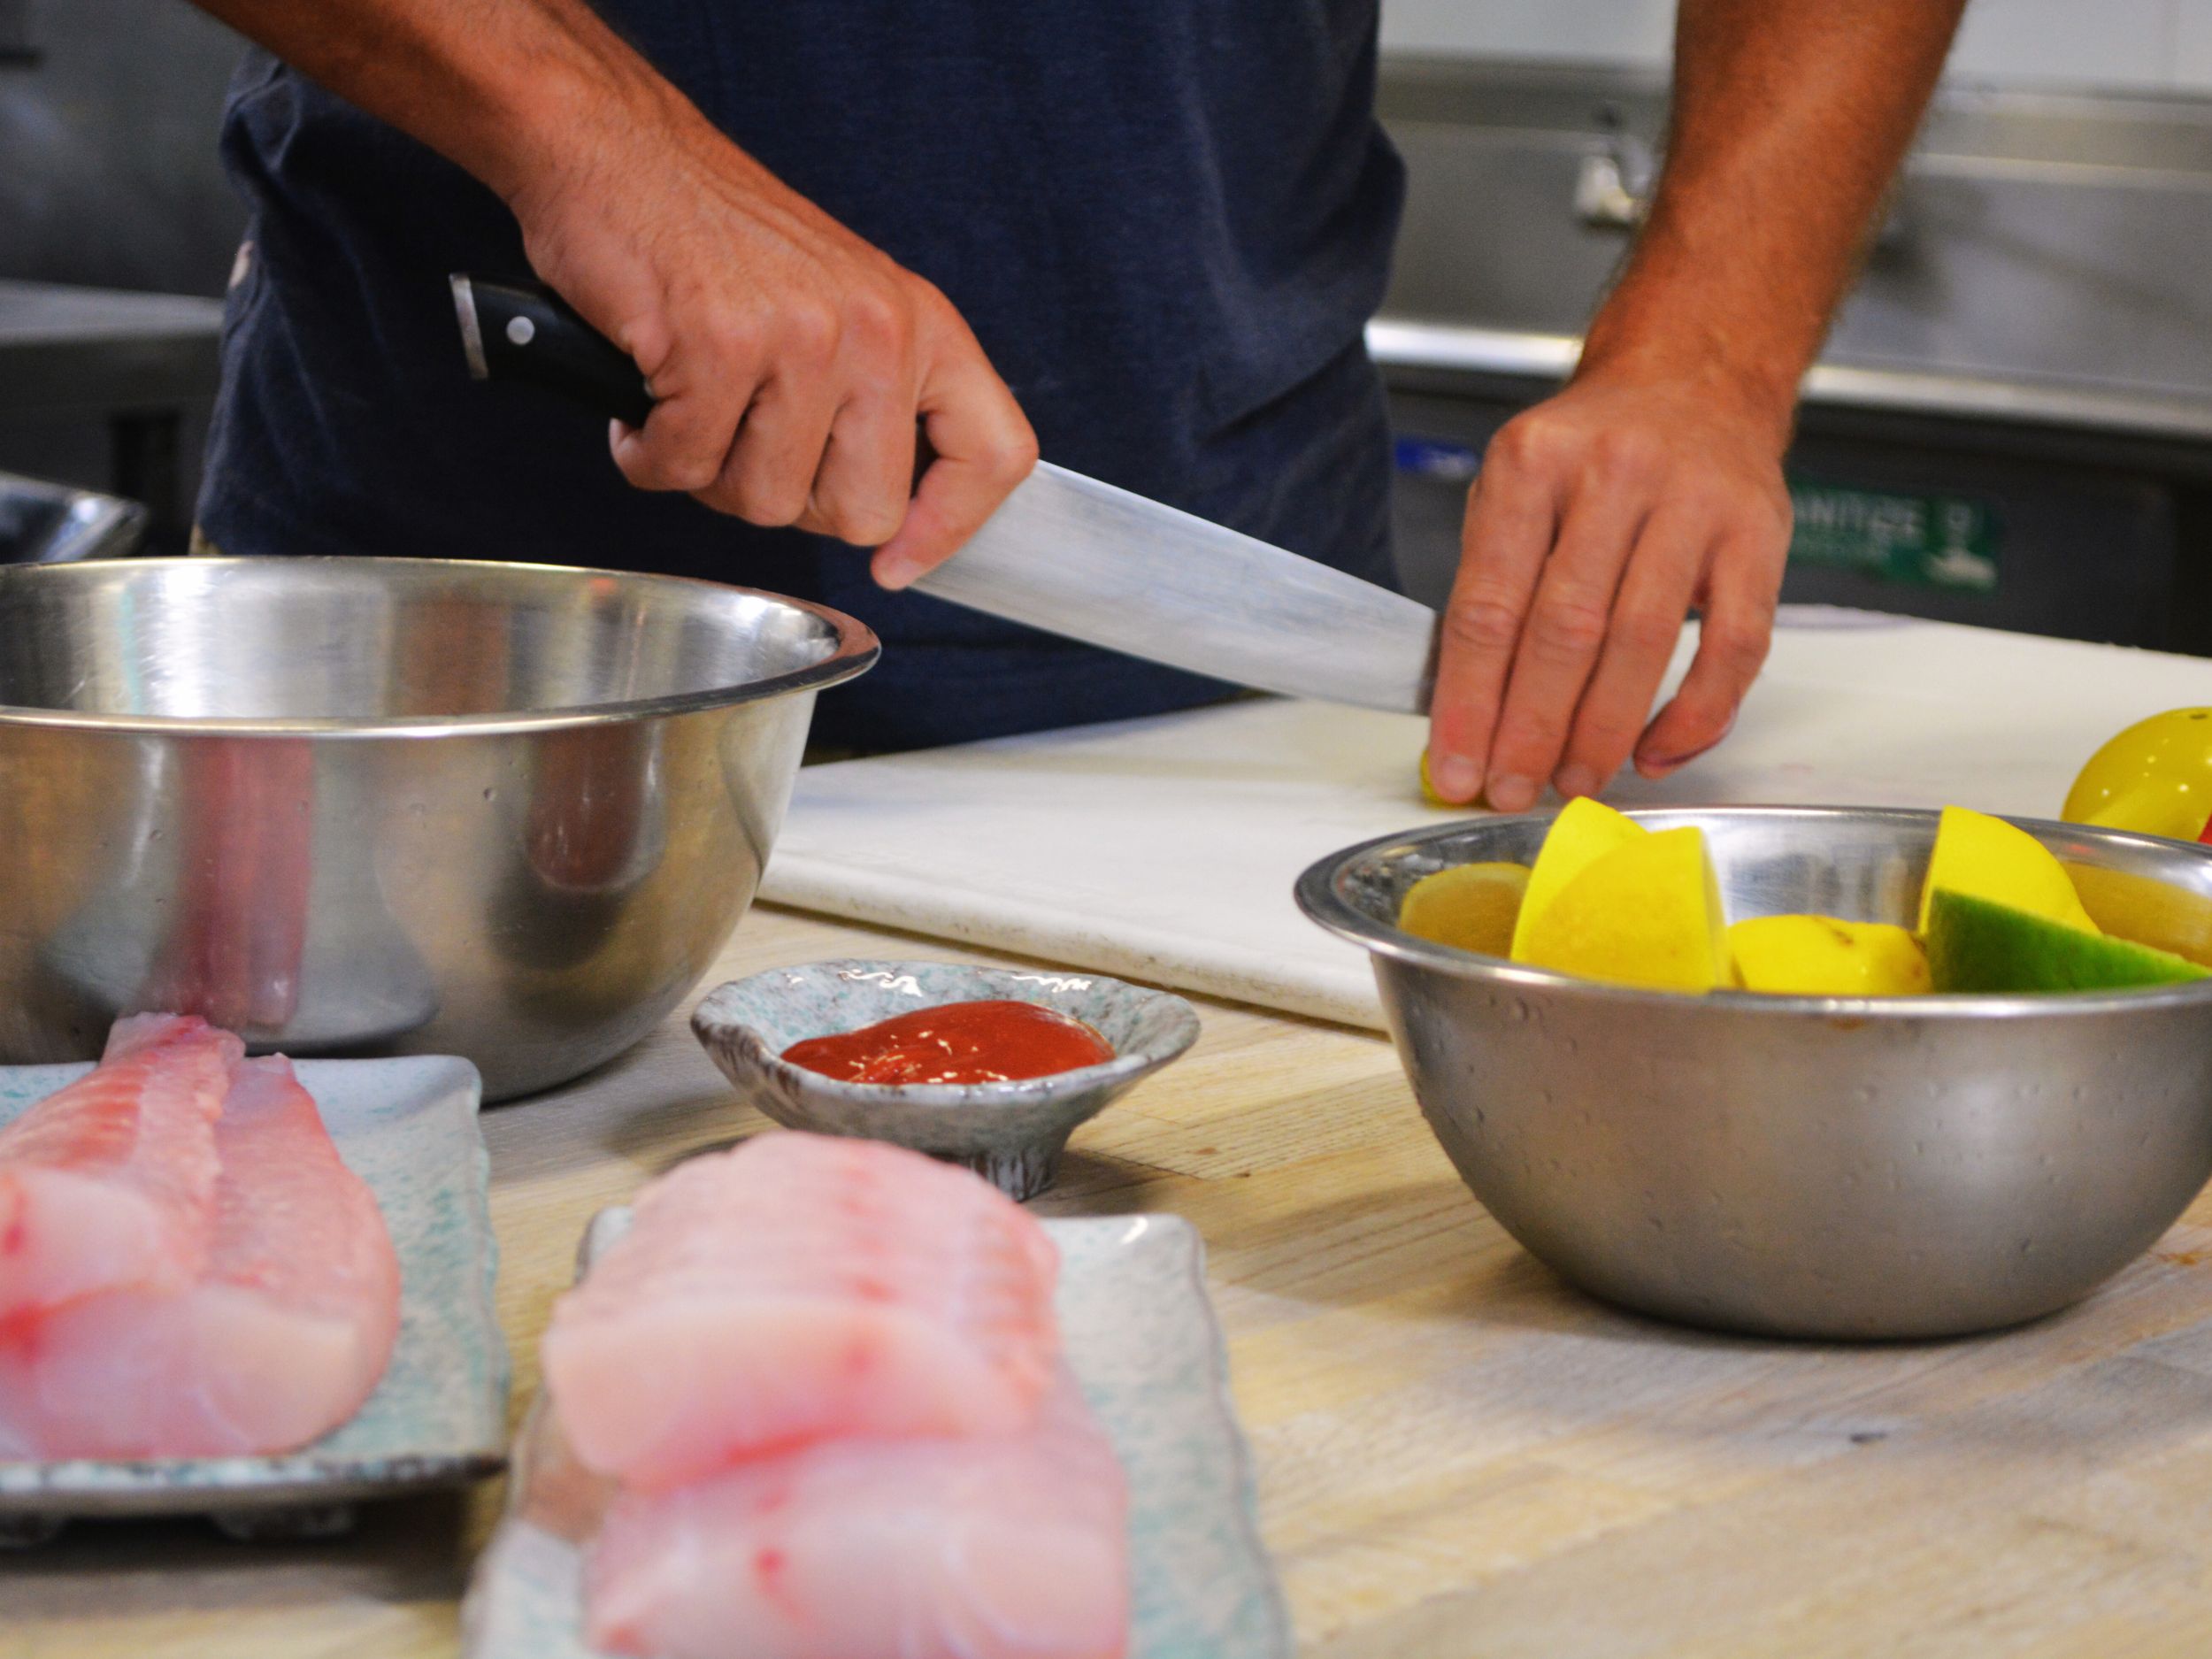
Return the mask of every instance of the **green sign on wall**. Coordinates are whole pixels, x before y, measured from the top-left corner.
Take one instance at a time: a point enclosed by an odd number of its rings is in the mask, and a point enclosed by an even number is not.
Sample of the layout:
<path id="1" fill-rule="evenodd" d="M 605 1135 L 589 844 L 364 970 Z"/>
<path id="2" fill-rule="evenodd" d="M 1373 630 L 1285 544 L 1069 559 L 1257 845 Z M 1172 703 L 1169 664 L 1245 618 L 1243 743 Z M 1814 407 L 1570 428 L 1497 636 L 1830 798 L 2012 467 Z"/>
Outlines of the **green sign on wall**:
<path id="1" fill-rule="evenodd" d="M 1879 580 L 1975 593 L 1993 593 L 1997 588 L 2001 528 L 1992 503 L 1970 497 L 1878 491 L 1793 475 L 1789 483 L 1795 516 L 1790 557 L 1792 562 L 1856 571 Z"/>

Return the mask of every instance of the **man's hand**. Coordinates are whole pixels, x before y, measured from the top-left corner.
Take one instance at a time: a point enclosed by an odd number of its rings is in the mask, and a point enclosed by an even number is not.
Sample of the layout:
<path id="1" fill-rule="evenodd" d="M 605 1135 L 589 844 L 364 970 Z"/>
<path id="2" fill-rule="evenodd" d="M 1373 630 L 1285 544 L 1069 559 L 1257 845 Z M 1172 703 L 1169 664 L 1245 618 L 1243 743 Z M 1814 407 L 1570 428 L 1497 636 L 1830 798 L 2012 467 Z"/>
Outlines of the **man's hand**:
<path id="1" fill-rule="evenodd" d="M 1964 0 L 1849 0 L 1779 7 L 1765 0 L 1678 0 L 1674 107 L 1667 159 L 1645 228 L 1617 287 L 1591 326 L 1578 371 L 1564 392 L 1510 421 L 1493 440 L 1469 502 L 1459 572 L 1445 619 L 1427 758 L 1430 782 L 1442 798 L 1518 812 L 1534 804 L 1548 782 L 1567 795 L 1596 793 L 1631 757 L 1645 776 L 1661 776 L 1721 741 L 1764 658 L 1792 523 L 1781 472 L 1798 382 L 1847 282 L 1863 234 L 1934 82 Z M 1675 699 L 1645 724 L 1686 613 L 1694 606 L 1704 617 L 1698 653 Z"/>
<path id="2" fill-rule="evenodd" d="M 877 549 L 872 570 L 886 586 L 902 587 L 956 551 L 1034 465 L 1037 440 L 972 334 L 941 294 L 788 188 L 722 134 L 580 0 L 200 0 L 200 4 L 338 93 L 440 151 L 502 196 L 517 214 L 537 273 L 638 362 L 658 401 L 644 428 L 612 434 L 616 463 L 641 488 L 687 490 L 710 505 L 762 525 L 796 525 Z M 918 420 L 934 455 L 918 490 L 912 489 Z"/>
<path id="3" fill-rule="evenodd" d="M 1432 741 L 1432 782 L 1445 798 L 1464 802 L 1479 791 L 1500 811 L 1526 810 L 1550 780 L 1563 796 L 1596 793 L 1632 756 L 1645 776 L 1661 776 L 1721 741 L 1763 660 L 1792 521 L 1779 464 L 1787 426 L 1695 381 L 1593 373 L 1507 425 L 1493 439 L 1469 503 L 1462 565 L 1446 613 Z M 1691 671 L 1665 712 L 1645 725 L 1686 614 L 1694 604 L 1704 614 L 1700 646 Z"/>
<path id="4" fill-rule="evenodd" d="M 614 428 L 614 458 L 631 482 L 646 489 L 679 489 L 757 525 L 799 526 L 874 548 L 877 580 L 899 588 L 951 554 L 979 527 L 1036 461 L 1036 438 L 965 323 L 941 293 L 780 183 L 672 94 L 650 101 L 651 119 L 622 121 L 573 161 L 536 168 L 511 196 L 535 269 L 640 365 L 658 402 L 643 429 Z M 917 420 L 924 421 L 935 459 L 914 493 Z"/>

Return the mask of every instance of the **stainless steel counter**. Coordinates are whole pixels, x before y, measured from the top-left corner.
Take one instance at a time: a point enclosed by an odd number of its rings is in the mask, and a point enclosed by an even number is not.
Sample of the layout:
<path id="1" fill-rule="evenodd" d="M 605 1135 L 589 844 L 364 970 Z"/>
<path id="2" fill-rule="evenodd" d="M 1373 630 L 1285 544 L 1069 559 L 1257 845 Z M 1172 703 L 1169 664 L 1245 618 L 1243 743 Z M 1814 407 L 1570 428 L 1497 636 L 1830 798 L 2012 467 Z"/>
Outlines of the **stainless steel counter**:
<path id="1" fill-rule="evenodd" d="M 222 304 L 213 299 L 0 280 L 0 419 L 24 426 L 104 424 L 110 456 L 104 487 L 150 509 L 150 534 L 161 550 L 181 551 L 190 509 L 187 481 L 196 469 L 181 450 L 187 416 L 202 412 L 217 388 Z"/>
<path id="2" fill-rule="evenodd" d="M 1841 408 L 2212 442 L 2212 396 L 2200 398 L 2093 381 L 2039 380 L 1870 365 L 1840 360 L 1832 352 L 1808 373 L 1801 396 L 1813 408 Z M 1384 368 L 1526 377 L 1553 381 L 1564 380 L 1580 353 L 1580 336 L 1495 329 L 1468 325 L 1408 320 L 1384 315 L 1368 325 L 1367 342 L 1371 354 Z"/>
<path id="3" fill-rule="evenodd" d="M 133 293 L 43 283 L 0 281 L 0 414 L 159 410 L 213 395 L 218 375 L 218 344 L 224 307 L 218 300 L 190 296 Z"/>

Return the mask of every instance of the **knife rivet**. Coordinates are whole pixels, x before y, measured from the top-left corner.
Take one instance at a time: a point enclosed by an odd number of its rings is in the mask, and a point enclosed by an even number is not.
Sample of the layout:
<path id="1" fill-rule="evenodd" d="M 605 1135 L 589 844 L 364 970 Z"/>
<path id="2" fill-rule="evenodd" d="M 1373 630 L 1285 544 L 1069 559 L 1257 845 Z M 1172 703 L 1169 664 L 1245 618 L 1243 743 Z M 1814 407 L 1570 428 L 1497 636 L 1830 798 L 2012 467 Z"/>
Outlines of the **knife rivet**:
<path id="1" fill-rule="evenodd" d="M 505 334 L 510 342 L 518 347 L 527 345 L 534 339 L 535 331 L 534 322 L 527 317 L 518 316 L 511 319 L 506 326 Z"/>

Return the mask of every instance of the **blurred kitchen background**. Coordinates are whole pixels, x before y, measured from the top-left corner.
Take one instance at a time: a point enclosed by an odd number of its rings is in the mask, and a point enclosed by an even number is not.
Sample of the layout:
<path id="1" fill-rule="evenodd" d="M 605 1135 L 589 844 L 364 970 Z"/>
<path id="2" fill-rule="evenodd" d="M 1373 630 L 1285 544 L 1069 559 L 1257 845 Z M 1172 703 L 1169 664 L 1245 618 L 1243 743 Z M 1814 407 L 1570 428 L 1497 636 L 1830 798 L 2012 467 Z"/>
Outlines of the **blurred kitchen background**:
<path id="1" fill-rule="evenodd" d="M 1799 526 L 1786 595 L 2212 655 L 2212 0 L 1974 0 L 1950 73 L 1809 393 L 1791 472 Z M 154 549 L 183 545 L 214 368 L 219 303 L 241 227 L 215 158 L 214 131 L 236 42 L 180 0 L 0 0 L 0 472 L 129 498 L 147 509 L 142 524 L 66 489 L 0 485 L 0 549 L 37 557 L 135 532 Z M 1398 430 L 1400 555 L 1409 588 L 1434 603 L 1449 580 L 1462 497 L 1491 431 L 1557 381 L 1635 222 L 1662 128 L 1671 0 L 1384 0 L 1384 113 L 1410 165 L 1411 192 L 1394 291 L 1370 338 L 1390 378 Z"/>

